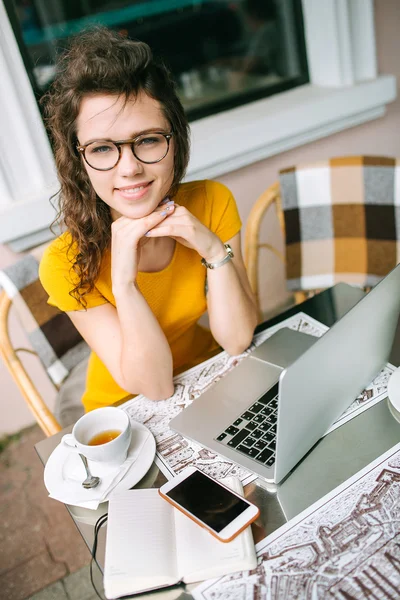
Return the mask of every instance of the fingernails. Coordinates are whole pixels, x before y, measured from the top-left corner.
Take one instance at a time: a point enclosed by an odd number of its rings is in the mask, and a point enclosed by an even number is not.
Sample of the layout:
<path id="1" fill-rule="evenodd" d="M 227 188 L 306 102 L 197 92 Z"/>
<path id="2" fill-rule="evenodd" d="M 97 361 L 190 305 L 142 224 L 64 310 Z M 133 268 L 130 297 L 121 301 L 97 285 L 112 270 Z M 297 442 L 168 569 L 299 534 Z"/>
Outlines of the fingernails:
<path id="1" fill-rule="evenodd" d="M 145 233 L 145 236 L 149 236 L 150 234 L 150 229 L 149 231 Z"/>
<path id="2" fill-rule="evenodd" d="M 168 203 L 172 201 L 169 199 L 171 198 L 167 197 L 161 201 L 159 205 L 160 206 Z"/>
<path id="3" fill-rule="evenodd" d="M 161 216 L 165 216 L 167 213 L 173 209 L 173 206 L 168 206 L 165 210 L 161 212 Z"/>

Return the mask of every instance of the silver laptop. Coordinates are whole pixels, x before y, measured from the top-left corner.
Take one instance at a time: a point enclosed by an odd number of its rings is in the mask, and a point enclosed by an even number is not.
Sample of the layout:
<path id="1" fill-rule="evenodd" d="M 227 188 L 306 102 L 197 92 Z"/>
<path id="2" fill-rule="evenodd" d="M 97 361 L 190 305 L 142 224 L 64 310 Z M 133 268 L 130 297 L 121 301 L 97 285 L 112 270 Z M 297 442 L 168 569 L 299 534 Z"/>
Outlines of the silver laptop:
<path id="1" fill-rule="evenodd" d="M 170 427 L 174 430 L 253 472 L 270 482 L 279 483 L 323 435 L 359 394 L 373 379 L 388 360 L 393 342 L 400 310 L 400 264 L 369 292 L 319 339 L 285 328 L 279 330 L 170 422 Z"/>

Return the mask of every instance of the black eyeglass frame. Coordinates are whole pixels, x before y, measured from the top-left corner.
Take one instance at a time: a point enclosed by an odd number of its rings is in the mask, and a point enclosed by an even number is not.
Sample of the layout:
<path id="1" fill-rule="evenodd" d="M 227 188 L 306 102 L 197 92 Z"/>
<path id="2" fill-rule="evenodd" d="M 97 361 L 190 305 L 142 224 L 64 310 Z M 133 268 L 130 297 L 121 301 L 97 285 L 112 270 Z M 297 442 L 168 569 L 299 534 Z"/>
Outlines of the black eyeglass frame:
<path id="1" fill-rule="evenodd" d="M 122 155 L 121 152 L 121 146 L 123 145 L 130 144 L 132 152 L 136 159 L 145 164 L 155 164 L 163 160 L 168 154 L 170 146 L 170 141 L 173 136 L 173 132 L 166 133 L 159 131 L 155 131 L 139 135 L 132 139 L 118 141 L 104 140 L 94 140 L 82 146 L 80 145 L 76 146 L 77 150 L 81 153 L 86 163 L 92 168 L 99 171 L 109 171 L 116 167 L 120 160 Z M 118 153 L 118 158 L 116 162 L 112 167 L 102 168 L 93 167 L 86 158 L 85 151 L 87 147 L 96 142 L 101 143 L 99 142 L 112 143 L 117 147 Z M 138 157 L 135 151 L 134 145 L 140 138 L 151 137 L 152 134 L 162 135 L 167 140 L 167 148 L 165 154 L 160 159 L 153 161 L 144 161 Z"/>

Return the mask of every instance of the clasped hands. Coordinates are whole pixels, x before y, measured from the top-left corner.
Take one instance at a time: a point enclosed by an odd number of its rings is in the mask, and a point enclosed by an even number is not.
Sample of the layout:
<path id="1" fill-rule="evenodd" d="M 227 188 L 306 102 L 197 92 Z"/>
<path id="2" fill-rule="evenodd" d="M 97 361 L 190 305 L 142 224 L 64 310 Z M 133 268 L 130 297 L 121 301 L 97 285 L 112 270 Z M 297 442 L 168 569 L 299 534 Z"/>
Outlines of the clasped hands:
<path id="1" fill-rule="evenodd" d="M 220 239 L 204 225 L 187 209 L 166 198 L 158 206 L 152 213 L 137 219 L 133 219 L 123 216 L 115 220 L 112 224 L 112 265 L 113 277 L 118 271 L 118 279 L 123 279 L 127 283 L 132 281 L 132 273 L 136 279 L 140 254 L 140 247 L 147 239 L 161 237 L 169 237 L 181 244 L 194 250 L 208 262 L 214 262 L 222 259 L 226 253 L 224 246 Z"/>

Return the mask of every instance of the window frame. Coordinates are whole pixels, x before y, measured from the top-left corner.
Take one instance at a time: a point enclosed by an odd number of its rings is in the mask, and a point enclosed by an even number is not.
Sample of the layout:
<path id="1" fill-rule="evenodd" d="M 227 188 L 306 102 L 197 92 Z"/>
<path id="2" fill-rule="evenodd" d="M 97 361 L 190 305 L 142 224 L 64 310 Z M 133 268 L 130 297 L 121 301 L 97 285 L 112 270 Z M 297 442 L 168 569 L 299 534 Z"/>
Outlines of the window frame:
<path id="1" fill-rule="evenodd" d="M 382 116 L 387 104 L 396 98 L 395 77 L 391 75 L 377 76 L 377 70 L 373 0 L 302 0 L 303 13 L 310 83 L 285 92 L 201 119 L 191 122 L 192 142 L 192 153 L 186 180 L 217 177 L 271 156 Z M 2 85 L 0 96 L 0 226 L 0 243 L 20 240 L 14 247 L 19 250 L 32 244 L 31 234 L 46 230 L 55 217 L 55 211 L 48 198 L 59 189 L 52 152 L 23 60 L 4 6 L 4 1 L 0 0 L 0 78 Z M 331 27 L 320 27 L 321 20 Z"/>

